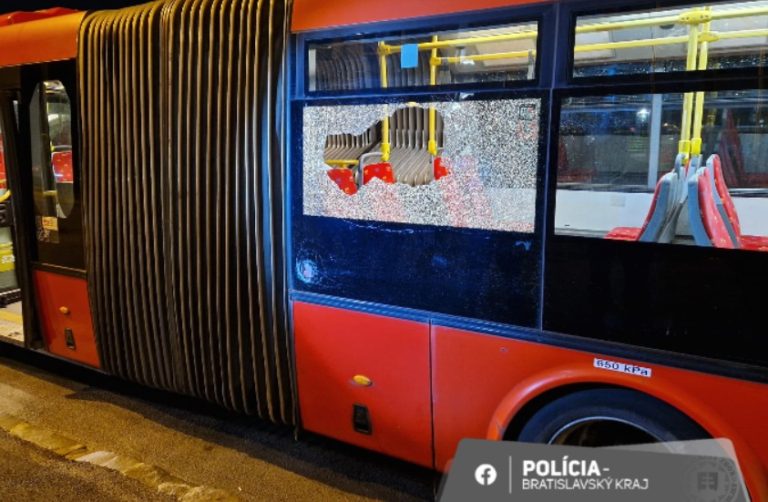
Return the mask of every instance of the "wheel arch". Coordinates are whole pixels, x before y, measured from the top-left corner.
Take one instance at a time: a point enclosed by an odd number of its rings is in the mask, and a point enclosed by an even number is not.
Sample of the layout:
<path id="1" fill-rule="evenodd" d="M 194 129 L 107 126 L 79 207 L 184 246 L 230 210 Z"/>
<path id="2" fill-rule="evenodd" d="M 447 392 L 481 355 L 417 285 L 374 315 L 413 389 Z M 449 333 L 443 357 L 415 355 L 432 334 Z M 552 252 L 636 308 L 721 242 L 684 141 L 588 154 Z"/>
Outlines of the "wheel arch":
<path id="1" fill-rule="evenodd" d="M 548 403 L 576 391 L 582 390 L 608 388 L 618 388 L 636 391 L 655 399 L 676 409 L 693 421 L 713 437 L 728 437 L 736 441 L 739 432 L 732 429 L 720 419 L 716 411 L 709 405 L 683 389 L 668 378 L 655 374 L 652 379 L 616 373 L 616 375 L 600 370 L 585 370 L 572 367 L 560 367 L 534 375 L 516 384 L 504 397 L 494 411 L 487 432 L 487 438 L 496 440 L 513 439 L 527 419 Z"/>
<path id="2" fill-rule="evenodd" d="M 569 365 L 538 373 L 514 385 L 501 401 L 493 413 L 487 430 L 486 439 L 495 440 L 514 440 L 527 419 L 544 406 L 554 400 L 579 390 L 610 388 L 620 388 L 639 392 L 668 405 L 681 412 L 715 439 L 721 437 L 730 439 L 736 449 L 741 467 L 750 493 L 758 497 L 768 495 L 768 474 L 762 469 L 759 457 L 741 433 L 724 421 L 714 408 L 677 384 L 673 380 L 654 368 L 654 377 L 650 379 L 617 373 L 616 375 L 596 369 L 580 369 Z"/>

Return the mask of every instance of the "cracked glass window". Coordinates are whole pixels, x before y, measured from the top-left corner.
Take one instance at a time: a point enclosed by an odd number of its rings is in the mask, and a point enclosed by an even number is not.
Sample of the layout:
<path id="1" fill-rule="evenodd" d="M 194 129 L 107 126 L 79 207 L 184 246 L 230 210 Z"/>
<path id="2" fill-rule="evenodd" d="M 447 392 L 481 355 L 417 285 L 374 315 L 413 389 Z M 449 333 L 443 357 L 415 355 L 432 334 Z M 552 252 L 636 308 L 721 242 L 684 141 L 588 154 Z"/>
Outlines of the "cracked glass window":
<path id="1" fill-rule="evenodd" d="M 303 213 L 310 216 L 325 216 L 349 219 L 524 232 L 534 232 L 536 181 L 539 156 L 540 99 L 466 100 L 449 102 L 322 106 L 306 106 L 303 112 L 304 133 L 303 158 Z"/>

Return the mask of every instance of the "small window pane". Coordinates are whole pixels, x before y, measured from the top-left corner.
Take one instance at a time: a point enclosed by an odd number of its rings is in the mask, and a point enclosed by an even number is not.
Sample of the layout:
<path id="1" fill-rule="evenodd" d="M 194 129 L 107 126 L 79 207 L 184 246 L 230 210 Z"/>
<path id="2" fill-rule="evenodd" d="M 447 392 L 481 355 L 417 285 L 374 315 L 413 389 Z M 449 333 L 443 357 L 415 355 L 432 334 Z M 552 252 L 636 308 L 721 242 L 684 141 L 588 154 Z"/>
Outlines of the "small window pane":
<path id="1" fill-rule="evenodd" d="M 577 18 L 574 57 L 574 76 L 578 77 L 657 73 L 674 71 L 760 67 L 766 65 L 766 49 L 768 42 L 768 1 L 716 4 L 712 5 L 694 4 L 688 7 L 596 16 L 582 16 Z"/>
<path id="2" fill-rule="evenodd" d="M 41 82 L 35 89 L 30 106 L 30 128 L 32 171 L 38 241 L 43 242 L 60 243 L 60 221 L 68 217 L 74 206 L 74 185 L 72 153 L 72 119 L 70 101 L 64 85 L 58 80 Z"/>
<path id="3" fill-rule="evenodd" d="M 535 75 L 537 24 L 529 23 L 482 29 L 428 33 L 403 37 L 374 38 L 360 41 L 309 44 L 308 69 L 310 91 L 341 91 L 401 87 L 420 87 L 434 85 L 521 80 L 533 79 Z"/>
<path id="4" fill-rule="evenodd" d="M 555 221 L 556 233 L 616 240 L 668 243 L 760 251 L 768 251 L 768 137 L 768 95 L 761 90 L 702 92 L 704 107 L 700 129 L 701 155 L 691 154 L 687 160 L 679 156 L 680 123 L 685 95 L 680 93 L 567 98 L 562 106 L 558 161 L 558 179 Z"/>
<path id="5" fill-rule="evenodd" d="M 55 239 L 57 228 L 56 220 L 68 217 L 74 205 L 72 145 L 72 119 L 70 101 L 64 86 L 59 80 L 43 82 L 36 87 L 30 109 L 33 179 L 35 194 L 35 204 L 43 232 Z"/>

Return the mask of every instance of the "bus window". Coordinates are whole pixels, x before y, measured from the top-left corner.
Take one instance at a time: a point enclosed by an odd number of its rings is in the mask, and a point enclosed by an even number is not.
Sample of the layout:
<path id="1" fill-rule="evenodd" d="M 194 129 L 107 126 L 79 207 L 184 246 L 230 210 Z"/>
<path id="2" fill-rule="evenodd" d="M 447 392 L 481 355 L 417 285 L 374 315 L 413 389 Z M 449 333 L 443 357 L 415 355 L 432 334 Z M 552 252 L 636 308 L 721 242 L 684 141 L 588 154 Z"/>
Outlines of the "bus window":
<path id="1" fill-rule="evenodd" d="M 573 76 L 578 77 L 604 76 L 708 69 L 722 69 L 760 67 L 767 64 L 766 49 L 768 42 L 768 3 L 761 1 L 712 4 L 694 4 L 680 8 L 648 10 L 617 14 L 577 17 Z M 708 58 L 698 58 L 688 48 L 690 43 L 708 46 Z"/>
<path id="2" fill-rule="evenodd" d="M 58 242 L 58 220 L 67 218 L 74 207 L 74 187 L 72 151 L 72 119 L 70 103 L 65 86 L 59 81 L 43 81 L 35 89 L 30 108 L 30 118 L 34 195 L 36 209 L 39 223 L 38 236 L 41 240 L 49 242 Z"/>
<path id="3" fill-rule="evenodd" d="M 701 129 L 691 142 L 700 142 L 700 153 L 678 153 L 678 148 L 688 144 L 680 140 L 680 120 L 686 96 L 679 93 L 644 95 L 614 95 L 564 99 L 561 116 L 558 162 L 558 179 L 555 222 L 556 233 L 632 241 L 659 242 L 768 251 L 768 222 L 763 216 L 768 213 L 768 101 L 763 90 L 700 92 L 703 102 Z"/>
<path id="4" fill-rule="evenodd" d="M 303 157 L 304 214 L 350 219 L 525 232 L 533 232 L 535 215 L 536 181 L 539 157 L 540 100 L 524 99 L 472 100 L 419 104 L 413 103 L 330 106 L 305 106 L 303 115 L 304 139 Z"/>
<path id="5" fill-rule="evenodd" d="M 529 80 L 535 78 L 537 24 L 527 23 L 472 30 L 448 31 L 401 37 L 390 37 L 353 41 L 322 43 L 310 43 L 308 51 L 308 91 L 350 91 L 354 90 L 485 82 L 500 82 L 518 80 Z"/>

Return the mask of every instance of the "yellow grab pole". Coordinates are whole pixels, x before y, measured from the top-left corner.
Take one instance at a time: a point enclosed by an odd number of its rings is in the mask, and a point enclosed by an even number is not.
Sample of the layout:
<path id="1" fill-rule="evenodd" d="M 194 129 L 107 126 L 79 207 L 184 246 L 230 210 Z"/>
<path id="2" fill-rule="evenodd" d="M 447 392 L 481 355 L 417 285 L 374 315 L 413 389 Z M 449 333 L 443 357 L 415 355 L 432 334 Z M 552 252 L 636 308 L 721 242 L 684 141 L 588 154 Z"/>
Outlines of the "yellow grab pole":
<path id="1" fill-rule="evenodd" d="M 355 159 L 329 159 L 325 160 L 325 164 L 333 166 L 343 167 L 344 168 L 352 166 L 356 166 L 359 164 L 359 160 Z"/>
<path id="2" fill-rule="evenodd" d="M 711 32 L 710 41 L 724 40 L 729 39 L 749 38 L 758 37 L 764 37 L 768 36 L 768 29 L 754 29 L 750 30 L 741 30 L 730 32 Z"/>
<path id="3" fill-rule="evenodd" d="M 389 127 L 389 116 L 387 107 L 385 105 L 385 115 L 382 121 L 382 138 L 381 151 L 382 161 L 385 162 L 389 161 L 391 150 Z M 387 65 L 387 61 L 386 57 L 389 52 L 385 43 L 382 41 L 378 43 L 379 49 L 380 81 L 382 88 L 388 88 Z"/>
<path id="4" fill-rule="evenodd" d="M 701 135 L 704 111 L 704 104 L 705 94 L 702 90 L 696 93 L 695 109 L 695 113 L 693 121 L 693 132 L 691 146 L 691 151 L 693 155 L 701 155 L 702 139 Z M 700 39 L 698 62 L 698 70 L 706 70 L 708 63 L 708 45 L 710 40 L 709 36 L 711 25 L 711 20 L 704 23 Z"/>
<path id="5" fill-rule="evenodd" d="M 437 57 L 436 61 L 438 65 L 443 64 L 459 64 L 465 61 L 489 61 L 505 59 L 524 58 L 528 57 L 533 52 L 535 55 L 535 51 L 525 50 L 515 51 L 498 53 L 469 55 L 465 56 L 451 56 Z"/>
<path id="6" fill-rule="evenodd" d="M 417 44 L 419 51 L 422 51 L 477 44 L 482 43 L 497 42 L 517 40 L 536 39 L 538 34 L 537 31 L 522 31 L 518 32 L 484 36 L 453 39 L 437 40 L 434 36 L 432 41 Z M 401 45 L 391 45 L 379 42 L 380 54 L 382 50 L 387 54 L 396 53 L 401 51 Z"/>
<path id="7" fill-rule="evenodd" d="M 683 153 L 688 157 L 691 151 L 690 145 L 691 131 L 691 126 L 694 94 L 690 92 L 684 94 L 681 134 L 681 139 L 679 143 L 679 153 Z M 691 24 L 689 30 L 688 48 L 686 66 L 686 70 L 690 71 L 696 69 L 696 59 L 698 43 L 698 25 Z"/>
<path id="8" fill-rule="evenodd" d="M 728 19 L 742 17 L 751 17 L 768 14 L 768 7 L 758 7 L 754 8 L 734 9 L 711 12 L 711 19 Z"/>
<path id="9" fill-rule="evenodd" d="M 604 31 L 609 31 L 617 29 L 636 28 L 649 27 L 674 24 L 679 21 L 679 16 L 673 14 L 672 16 L 624 21 L 606 22 L 576 26 L 576 33 L 590 33 Z"/>
<path id="10" fill-rule="evenodd" d="M 431 155 L 437 156 L 436 129 L 436 110 L 434 105 L 430 105 L 429 110 L 429 129 L 428 150 Z M 437 69 L 440 64 L 440 61 L 438 57 L 438 50 L 436 47 L 431 50 L 430 65 L 430 85 L 433 86 L 437 84 Z M 436 43 L 438 39 L 437 35 L 433 35 L 432 42 Z"/>
<path id="11" fill-rule="evenodd" d="M 688 43 L 690 36 L 679 36 L 677 37 L 671 37 L 651 39 L 631 40 L 615 42 L 609 42 L 578 45 L 574 47 L 574 52 L 578 53 L 608 50 L 635 48 L 644 48 L 654 46 Z"/>
<path id="12" fill-rule="evenodd" d="M 710 7 L 685 11 L 681 14 L 652 18 L 610 22 L 601 22 L 577 26 L 575 30 L 577 34 L 633 28 L 680 24 L 697 25 L 715 19 L 726 19 L 742 17 L 749 17 L 768 14 L 768 7 L 763 7 L 744 9 L 735 9 L 712 12 Z M 432 41 L 418 44 L 418 49 L 422 51 L 483 43 L 519 40 L 536 39 L 538 35 L 536 29 L 503 34 Z M 639 43 L 647 45 L 655 45 L 685 42 L 689 37 L 669 37 L 666 42 L 654 43 L 653 39 L 644 41 L 610 42 L 604 45 L 604 49 L 612 49 L 636 47 L 643 47 Z M 765 30 L 757 29 L 753 30 L 741 30 L 724 35 L 720 38 L 736 38 L 759 37 L 765 36 Z M 380 41 L 379 46 L 379 53 L 389 54 L 401 52 L 401 45 L 390 45 Z M 591 44 L 577 51 L 586 52 L 593 50 L 601 50 L 602 44 Z M 680 42 L 672 41 L 676 39 L 685 39 Z"/>

